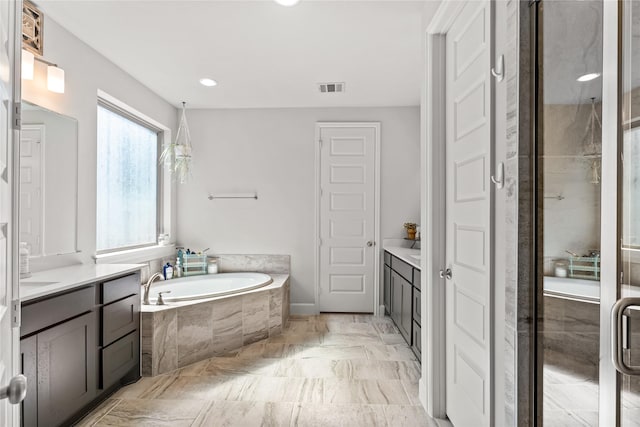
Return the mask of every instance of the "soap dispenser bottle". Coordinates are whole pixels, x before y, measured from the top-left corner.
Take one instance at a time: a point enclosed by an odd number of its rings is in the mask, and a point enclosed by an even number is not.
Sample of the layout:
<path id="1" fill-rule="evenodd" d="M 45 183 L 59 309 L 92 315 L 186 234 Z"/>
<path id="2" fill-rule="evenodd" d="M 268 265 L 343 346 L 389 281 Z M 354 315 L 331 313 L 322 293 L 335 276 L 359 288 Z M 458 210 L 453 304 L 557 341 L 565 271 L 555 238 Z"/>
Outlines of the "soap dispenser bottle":
<path id="1" fill-rule="evenodd" d="M 163 268 L 163 272 L 165 280 L 169 280 L 173 278 L 174 269 L 173 268 L 169 262 L 167 262 L 167 263 Z"/>
<path id="2" fill-rule="evenodd" d="M 175 278 L 179 278 L 183 275 L 180 257 L 177 257 L 175 266 L 174 267 L 174 271 L 173 273 Z"/>

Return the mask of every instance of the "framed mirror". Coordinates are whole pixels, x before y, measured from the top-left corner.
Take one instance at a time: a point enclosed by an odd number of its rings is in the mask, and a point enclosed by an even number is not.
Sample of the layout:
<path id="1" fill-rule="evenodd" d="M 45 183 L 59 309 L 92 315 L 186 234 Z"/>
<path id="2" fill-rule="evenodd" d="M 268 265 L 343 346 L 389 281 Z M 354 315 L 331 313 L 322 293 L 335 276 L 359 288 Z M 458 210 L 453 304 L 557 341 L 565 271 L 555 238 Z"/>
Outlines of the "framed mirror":
<path id="1" fill-rule="evenodd" d="M 72 253 L 77 252 L 78 158 L 77 150 L 78 128 L 77 120 L 60 114 L 31 103 L 22 101 L 22 125 L 20 143 L 20 241 L 27 243 L 31 258 Z"/>

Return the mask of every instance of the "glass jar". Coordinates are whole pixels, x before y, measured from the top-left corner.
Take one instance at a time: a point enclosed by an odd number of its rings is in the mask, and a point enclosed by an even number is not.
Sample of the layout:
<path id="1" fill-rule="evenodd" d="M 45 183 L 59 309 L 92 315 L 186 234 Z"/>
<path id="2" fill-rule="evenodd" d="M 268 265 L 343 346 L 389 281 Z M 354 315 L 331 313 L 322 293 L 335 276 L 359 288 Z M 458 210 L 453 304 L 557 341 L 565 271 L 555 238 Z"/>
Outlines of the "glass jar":
<path id="1" fill-rule="evenodd" d="M 218 265 L 217 260 L 213 259 L 211 259 L 208 261 L 207 270 L 208 274 L 217 274 L 218 272 Z"/>

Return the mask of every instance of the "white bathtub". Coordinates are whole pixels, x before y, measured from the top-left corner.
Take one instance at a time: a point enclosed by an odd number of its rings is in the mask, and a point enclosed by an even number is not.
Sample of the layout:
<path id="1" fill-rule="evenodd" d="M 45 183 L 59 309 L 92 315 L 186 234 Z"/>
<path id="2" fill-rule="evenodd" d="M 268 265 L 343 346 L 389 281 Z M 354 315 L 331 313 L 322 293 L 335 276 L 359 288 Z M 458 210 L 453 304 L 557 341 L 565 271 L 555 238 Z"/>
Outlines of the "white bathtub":
<path id="1" fill-rule="evenodd" d="M 209 298 L 226 295 L 244 292 L 262 287 L 272 283 L 272 278 L 267 274 L 247 272 L 240 272 L 236 273 L 225 273 L 195 276 L 158 282 L 154 282 L 151 287 L 150 294 L 151 303 L 154 303 L 159 292 L 171 291 L 171 293 L 163 294 L 163 301 L 168 302 L 185 301 Z"/>
<path id="2" fill-rule="evenodd" d="M 544 276 L 544 295 L 562 297 L 591 302 L 599 302 L 600 298 L 600 281 L 569 278 L 564 278 L 549 276 Z"/>

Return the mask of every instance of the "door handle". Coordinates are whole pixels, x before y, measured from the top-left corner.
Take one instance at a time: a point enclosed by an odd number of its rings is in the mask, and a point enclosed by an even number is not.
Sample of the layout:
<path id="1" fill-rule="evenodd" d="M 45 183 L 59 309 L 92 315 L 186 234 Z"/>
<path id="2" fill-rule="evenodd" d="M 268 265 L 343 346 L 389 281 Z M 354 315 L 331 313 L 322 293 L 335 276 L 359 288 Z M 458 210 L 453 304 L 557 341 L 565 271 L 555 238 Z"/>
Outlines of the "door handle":
<path id="1" fill-rule="evenodd" d="M 23 401 L 26 395 L 27 389 L 27 378 L 23 375 L 20 374 L 13 377 L 10 381 L 9 385 L 4 387 L 0 388 L 0 399 L 8 399 L 11 404 L 17 404 Z"/>
<path id="2" fill-rule="evenodd" d="M 640 375 L 640 366 L 628 366 L 624 360 L 624 350 L 623 346 L 624 338 L 623 333 L 624 311 L 631 306 L 640 306 L 640 297 L 634 297 L 632 298 L 623 298 L 617 301 L 613 306 L 611 315 L 612 325 L 612 355 L 613 363 L 616 369 L 623 374 L 628 375 Z"/>
<path id="3" fill-rule="evenodd" d="M 446 278 L 447 280 L 451 280 L 452 278 L 452 270 L 449 268 L 445 269 L 447 270 L 440 270 L 439 273 L 439 277 L 442 279 Z"/>
<path id="4" fill-rule="evenodd" d="M 368 246 L 366 247 L 370 247 L 374 246 L 374 242 L 372 241 L 367 241 L 366 245 Z"/>

